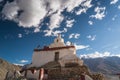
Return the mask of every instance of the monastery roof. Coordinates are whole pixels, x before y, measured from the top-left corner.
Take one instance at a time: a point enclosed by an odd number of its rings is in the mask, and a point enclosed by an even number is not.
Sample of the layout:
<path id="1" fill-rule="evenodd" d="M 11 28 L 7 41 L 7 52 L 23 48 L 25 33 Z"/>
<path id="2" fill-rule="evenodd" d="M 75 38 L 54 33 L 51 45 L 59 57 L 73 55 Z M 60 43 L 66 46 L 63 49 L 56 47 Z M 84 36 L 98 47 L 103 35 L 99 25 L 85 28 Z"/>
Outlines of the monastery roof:
<path id="1" fill-rule="evenodd" d="M 63 49 L 75 48 L 75 46 L 71 45 L 72 46 L 68 46 L 58 47 L 52 47 L 54 48 L 45 47 L 42 49 L 34 49 L 34 51 L 50 51 Z"/>

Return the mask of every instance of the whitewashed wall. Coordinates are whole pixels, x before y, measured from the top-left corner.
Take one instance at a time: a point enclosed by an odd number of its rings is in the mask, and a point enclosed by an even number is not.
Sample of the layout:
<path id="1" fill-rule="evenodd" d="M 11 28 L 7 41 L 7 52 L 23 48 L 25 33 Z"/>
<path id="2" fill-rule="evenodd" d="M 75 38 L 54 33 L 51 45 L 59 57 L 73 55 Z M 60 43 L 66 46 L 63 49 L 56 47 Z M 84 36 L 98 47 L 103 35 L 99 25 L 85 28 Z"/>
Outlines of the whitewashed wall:
<path id="1" fill-rule="evenodd" d="M 54 61 L 55 53 L 55 52 L 59 52 L 59 58 L 61 58 L 65 56 L 65 55 L 69 55 L 76 54 L 76 52 L 75 48 L 70 48 L 68 49 L 63 49 L 51 51 L 35 51 L 32 58 L 32 66 L 35 67 L 39 67 L 51 61 Z"/>

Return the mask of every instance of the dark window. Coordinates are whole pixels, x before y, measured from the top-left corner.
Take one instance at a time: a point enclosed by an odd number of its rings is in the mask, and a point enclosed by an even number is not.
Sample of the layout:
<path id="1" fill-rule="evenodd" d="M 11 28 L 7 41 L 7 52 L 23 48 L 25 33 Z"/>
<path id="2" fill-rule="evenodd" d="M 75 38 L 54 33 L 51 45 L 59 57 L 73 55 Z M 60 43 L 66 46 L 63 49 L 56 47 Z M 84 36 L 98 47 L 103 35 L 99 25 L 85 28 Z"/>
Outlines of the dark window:
<path id="1" fill-rule="evenodd" d="M 59 52 L 55 52 L 55 59 L 53 60 L 58 61 L 59 59 Z"/>
<path id="2" fill-rule="evenodd" d="M 57 43 L 59 41 L 57 38 Z"/>

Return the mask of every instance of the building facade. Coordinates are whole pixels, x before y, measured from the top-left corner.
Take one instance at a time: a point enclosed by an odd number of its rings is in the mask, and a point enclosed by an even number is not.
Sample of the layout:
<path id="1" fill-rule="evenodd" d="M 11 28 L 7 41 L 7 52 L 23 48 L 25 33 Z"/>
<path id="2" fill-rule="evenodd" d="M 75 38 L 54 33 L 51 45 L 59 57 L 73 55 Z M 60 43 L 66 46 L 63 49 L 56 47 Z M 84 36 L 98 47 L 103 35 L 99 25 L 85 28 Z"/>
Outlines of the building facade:
<path id="1" fill-rule="evenodd" d="M 84 65 L 83 64 L 83 61 L 79 59 L 76 55 L 76 50 L 75 46 L 71 44 L 72 45 L 67 46 L 69 45 L 65 45 L 64 40 L 65 39 L 61 38 L 61 35 L 57 35 L 59 36 L 53 40 L 55 41 L 48 46 L 44 46 L 43 48 L 38 48 L 34 49 L 34 54 L 33 52 L 32 60 L 31 64 L 27 65 L 23 67 L 22 71 L 25 76 L 29 78 L 34 78 L 38 80 L 43 78 L 44 76 L 45 78 L 45 73 L 46 73 L 48 72 L 44 72 L 43 68 L 45 67 L 42 67 L 46 64 L 51 63 L 49 62 L 53 62 L 52 64 L 57 62 L 57 64 L 59 64 L 62 69 L 63 66 L 64 68 L 66 64 L 69 63 L 76 63 L 80 66 Z"/>

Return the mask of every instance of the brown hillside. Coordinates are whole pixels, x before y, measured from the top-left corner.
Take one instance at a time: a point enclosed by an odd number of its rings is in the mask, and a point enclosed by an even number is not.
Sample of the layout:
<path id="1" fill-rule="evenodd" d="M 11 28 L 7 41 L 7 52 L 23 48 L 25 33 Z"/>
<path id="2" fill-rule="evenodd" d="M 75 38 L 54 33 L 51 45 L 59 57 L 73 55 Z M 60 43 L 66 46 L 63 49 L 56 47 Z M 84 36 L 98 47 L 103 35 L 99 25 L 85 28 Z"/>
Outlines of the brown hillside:
<path id="1" fill-rule="evenodd" d="M 14 64 L 9 63 L 6 61 L 2 59 L 0 59 L 0 80 L 4 80 L 7 72 L 9 71 L 20 70 L 20 66 L 12 65 Z"/>

